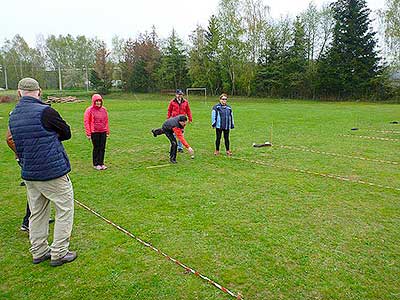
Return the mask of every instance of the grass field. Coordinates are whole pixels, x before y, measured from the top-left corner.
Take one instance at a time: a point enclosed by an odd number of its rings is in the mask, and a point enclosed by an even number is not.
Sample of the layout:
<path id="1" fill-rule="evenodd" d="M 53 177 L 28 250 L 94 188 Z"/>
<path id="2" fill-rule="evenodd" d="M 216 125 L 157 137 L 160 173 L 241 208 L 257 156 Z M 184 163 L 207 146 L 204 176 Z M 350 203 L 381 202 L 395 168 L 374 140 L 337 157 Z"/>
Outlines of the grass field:
<path id="1" fill-rule="evenodd" d="M 400 126 L 388 123 L 400 119 L 400 106 L 391 104 L 335 103 L 234 98 L 230 102 L 234 112 L 236 128 L 231 133 L 233 157 L 214 157 L 214 133 L 210 125 L 210 113 L 214 100 L 191 99 L 194 122 L 188 126 L 185 136 L 197 153 L 193 161 L 187 153 L 178 156 L 178 164 L 157 168 L 148 167 L 167 164 L 169 144 L 165 136 L 153 137 L 149 130 L 161 125 L 166 115 L 167 97 L 158 95 L 135 95 L 115 94 L 104 98 L 109 113 L 111 132 L 106 153 L 107 171 L 94 171 L 91 166 L 91 145 L 85 138 L 82 121 L 83 113 L 89 102 L 53 105 L 71 126 L 73 135 L 71 140 L 64 143 L 72 164 L 71 178 L 74 184 L 75 198 L 139 237 L 246 299 L 400 299 L 400 174 L 399 170 Z M 18 230 L 27 205 L 24 187 L 20 187 L 19 169 L 4 141 L 0 146 L 0 299 L 233 299 L 226 294 L 135 241 L 76 204 L 71 248 L 79 254 L 77 261 L 58 268 L 53 268 L 47 263 L 32 265 L 27 234 Z M 16 103 L 0 104 L 0 132 L 5 135 L 9 112 Z M 273 122 L 273 148 L 252 148 L 252 142 L 261 143 L 269 140 Z M 369 136 L 387 138 L 392 140 L 371 140 L 355 136 Z M 299 170 L 338 176 L 342 179 L 301 172 Z M 357 125 L 360 131 L 349 131 Z M 301 151 L 314 150 L 321 153 Z"/>

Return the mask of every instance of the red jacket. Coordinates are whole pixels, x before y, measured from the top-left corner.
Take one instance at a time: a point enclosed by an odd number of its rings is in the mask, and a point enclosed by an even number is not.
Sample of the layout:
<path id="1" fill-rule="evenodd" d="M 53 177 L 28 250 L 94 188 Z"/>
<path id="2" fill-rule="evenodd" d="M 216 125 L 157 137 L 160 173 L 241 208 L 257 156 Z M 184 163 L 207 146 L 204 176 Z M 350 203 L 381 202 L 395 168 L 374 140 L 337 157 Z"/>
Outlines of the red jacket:
<path id="1" fill-rule="evenodd" d="M 190 146 L 186 140 L 185 139 L 182 132 L 182 129 L 178 128 L 179 127 L 176 127 L 172 128 L 172 129 L 176 136 L 179 140 L 185 147 L 185 148 L 189 148 Z"/>
<path id="2" fill-rule="evenodd" d="M 84 122 L 86 134 L 87 136 L 91 136 L 92 133 L 101 133 L 106 132 L 108 135 L 110 132 L 109 127 L 108 116 L 108 112 L 104 106 L 99 107 L 95 106 L 95 100 L 101 100 L 103 104 L 102 99 L 92 99 L 92 106 L 87 108 L 84 114 Z"/>
<path id="3" fill-rule="evenodd" d="M 182 99 L 181 103 L 177 103 L 179 102 L 175 98 L 170 101 L 168 108 L 167 119 L 180 115 L 187 115 L 189 122 L 192 122 L 192 114 L 190 108 L 189 103 L 186 99 Z"/>

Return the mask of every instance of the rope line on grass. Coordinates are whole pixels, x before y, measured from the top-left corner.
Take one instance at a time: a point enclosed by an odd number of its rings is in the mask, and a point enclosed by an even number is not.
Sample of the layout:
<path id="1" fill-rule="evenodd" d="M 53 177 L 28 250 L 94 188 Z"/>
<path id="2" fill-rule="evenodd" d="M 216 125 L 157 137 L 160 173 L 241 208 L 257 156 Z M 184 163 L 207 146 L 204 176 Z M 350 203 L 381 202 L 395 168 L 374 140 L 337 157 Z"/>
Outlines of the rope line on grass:
<path id="1" fill-rule="evenodd" d="M 338 136 L 350 137 L 354 137 L 368 139 L 378 140 L 389 141 L 396 141 L 396 142 L 400 141 L 400 139 L 390 138 L 377 137 L 365 136 L 349 135 L 345 134 L 342 134 Z"/>
<path id="2" fill-rule="evenodd" d="M 396 134 L 400 134 L 400 131 L 390 130 L 373 130 L 368 129 L 364 130 L 361 131 L 375 132 L 382 133 Z"/>
<path id="3" fill-rule="evenodd" d="M 232 157 L 232 159 L 235 159 L 253 163 L 283 169 L 289 170 L 293 171 L 307 174 L 320 176 L 322 177 L 335 179 L 343 181 L 352 182 L 361 184 L 371 186 L 388 189 L 398 191 L 400 191 L 400 188 L 389 186 L 368 182 L 361 180 L 350 179 L 350 178 L 338 175 L 321 173 L 298 168 L 292 167 L 283 166 L 265 162 L 264 161 L 260 161 L 248 159 L 236 157 Z"/>
<path id="4" fill-rule="evenodd" d="M 335 153 L 329 152 L 321 151 L 305 148 L 296 147 L 292 146 L 284 145 L 277 145 L 281 148 L 292 150 L 297 150 L 299 151 L 308 152 L 332 156 L 349 158 L 354 159 L 358 159 L 368 161 L 384 163 L 390 164 L 399 165 L 399 162 L 384 160 L 378 159 L 374 159 L 357 156 L 353 156 L 349 155 Z"/>
<path id="5" fill-rule="evenodd" d="M 86 205 L 76 199 L 74 199 L 76 203 L 85 209 L 104 221 L 130 237 L 134 239 L 143 245 L 160 254 L 168 260 L 173 262 L 179 266 L 185 269 L 185 272 L 189 273 L 189 272 L 199 277 L 210 284 L 222 291 L 237 299 L 243 299 L 241 293 L 235 293 L 226 288 L 197 271 L 187 266 L 178 260 L 170 256 L 159 249 L 158 249 L 149 243 L 141 239 L 132 233 L 120 226 L 104 217 L 100 214 Z"/>

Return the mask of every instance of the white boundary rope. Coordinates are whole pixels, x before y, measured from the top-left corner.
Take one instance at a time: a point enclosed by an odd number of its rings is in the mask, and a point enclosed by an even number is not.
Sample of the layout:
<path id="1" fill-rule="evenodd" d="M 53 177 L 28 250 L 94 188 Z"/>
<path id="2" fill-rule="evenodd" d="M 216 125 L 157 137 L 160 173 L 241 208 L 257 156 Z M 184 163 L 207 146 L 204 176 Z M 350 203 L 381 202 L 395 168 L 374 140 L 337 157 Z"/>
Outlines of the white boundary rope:
<path id="1" fill-rule="evenodd" d="M 279 147 L 285 149 L 300 151 L 314 153 L 339 157 L 341 157 L 353 159 L 358 159 L 368 161 L 383 163 L 398 165 L 399 165 L 399 162 L 383 160 L 379 159 L 374 159 L 357 156 L 353 156 L 349 155 L 327 152 L 315 150 L 310 149 L 284 145 L 276 145 Z"/>
<path id="2" fill-rule="evenodd" d="M 372 186 L 388 189 L 398 191 L 400 191 L 400 188 L 393 187 L 364 181 L 351 179 L 343 176 L 330 174 L 326 174 L 318 172 L 315 172 L 303 169 L 292 167 L 283 166 L 265 162 L 261 161 L 254 160 L 236 157 L 232 157 L 230 158 L 235 159 L 253 163 L 283 169 L 299 172 L 307 174 L 320 176 L 322 177 L 335 179 L 343 181 L 358 183 L 360 184 Z"/>
<path id="3" fill-rule="evenodd" d="M 170 256 L 158 249 L 153 246 L 149 243 L 141 239 L 122 227 L 109 220 L 98 213 L 92 209 L 76 199 L 74 199 L 76 203 L 85 209 L 104 221 L 137 241 L 143 245 L 160 254 L 166 258 L 166 259 L 171 261 L 183 268 L 184 268 L 187 273 L 191 273 L 199 277 L 215 287 L 237 299 L 243 299 L 241 293 L 235 293 L 222 286 L 216 282 L 203 275 L 197 271 L 185 265 L 178 260 Z"/>
<path id="4" fill-rule="evenodd" d="M 375 137 L 367 136 L 362 136 L 352 135 L 342 134 L 338 136 L 350 137 L 354 137 L 368 139 L 379 140 L 390 141 L 394 141 L 399 142 L 400 140 L 400 139 L 390 138 Z"/>
<path id="5" fill-rule="evenodd" d="M 390 130 L 373 130 L 365 129 L 367 130 L 363 130 L 361 131 L 374 132 L 383 133 L 396 134 L 400 134 L 400 131 Z"/>

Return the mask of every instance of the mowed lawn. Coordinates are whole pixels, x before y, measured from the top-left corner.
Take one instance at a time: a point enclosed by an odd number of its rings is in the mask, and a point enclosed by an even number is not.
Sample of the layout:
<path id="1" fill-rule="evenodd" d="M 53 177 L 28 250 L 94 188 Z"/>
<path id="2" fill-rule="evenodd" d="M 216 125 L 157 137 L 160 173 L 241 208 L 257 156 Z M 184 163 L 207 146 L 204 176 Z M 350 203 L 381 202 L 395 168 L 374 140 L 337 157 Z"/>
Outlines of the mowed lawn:
<path id="1" fill-rule="evenodd" d="M 71 126 L 73 138 L 64 143 L 72 164 L 71 178 L 74 186 L 75 198 L 149 243 L 246 299 L 400 299 L 400 174 L 399 170 L 400 126 L 389 123 L 400 119 L 400 105 L 367 103 L 324 103 L 304 101 L 234 98 L 227 101 L 233 108 L 236 128 L 231 133 L 233 157 L 214 156 L 214 133 L 210 125 L 210 111 L 216 100 L 210 97 L 205 101 L 200 97 L 191 99 L 194 122 L 187 126 L 185 136 L 196 152 L 194 161 L 186 152 L 178 156 L 176 165 L 168 165 L 169 142 L 165 136 L 153 137 L 149 130 L 160 126 L 165 119 L 169 96 L 141 94 L 114 94 L 105 97 L 105 105 L 109 112 L 111 135 L 107 143 L 106 160 L 109 170 L 98 172 L 91 167 L 91 145 L 84 135 L 83 113 L 89 102 L 53 105 Z M 25 187 L 20 187 L 20 169 L 3 141 L 0 145 L 0 299 L 233 299 L 228 295 L 124 234 L 76 204 L 71 249 L 78 252 L 77 261 L 57 268 L 51 267 L 48 262 L 32 265 L 27 234 L 19 230 L 26 205 Z M 13 104 L 0 104 L 0 132 L 4 137 Z M 262 143 L 271 139 L 271 126 L 273 148 L 253 148 L 251 143 Z M 299 172 L 301 170 L 338 176 L 352 181 Z M 385 140 L 360 138 L 355 136 L 369 136 L 391 139 Z M 299 149 L 317 150 L 324 153 L 305 152 Z M 356 125 L 360 131 L 350 131 Z M 378 185 L 363 184 L 359 181 Z"/>

